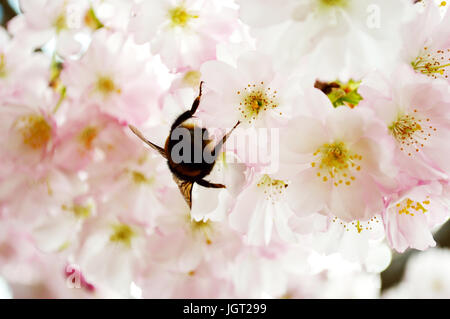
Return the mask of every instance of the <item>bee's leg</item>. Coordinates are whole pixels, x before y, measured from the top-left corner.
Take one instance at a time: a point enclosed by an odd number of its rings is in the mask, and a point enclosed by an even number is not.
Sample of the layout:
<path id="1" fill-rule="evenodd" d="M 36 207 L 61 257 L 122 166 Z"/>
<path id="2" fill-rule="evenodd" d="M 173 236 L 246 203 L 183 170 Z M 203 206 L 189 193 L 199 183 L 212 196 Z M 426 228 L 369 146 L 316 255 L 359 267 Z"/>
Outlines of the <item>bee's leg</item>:
<path id="1" fill-rule="evenodd" d="M 192 115 L 194 115 L 200 103 L 200 101 L 202 94 L 202 86 L 204 82 L 202 81 L 201 80 L 199 87 L 199 93 L 195 100 L 194 101 L 191 107 L 191 109 L 190 111 Z"/>
<path id="2" fill-rule="evenodd" d="M 203 179 L 196 181 L 196 183 L 204 187 L 211 188 L 226 188 L 226 186 L 222 184 L 214 183 L 209 182 Z"/>
<path id="3" fill-rule="evenodd" d="M 214 148 L 214 152 L 215 156 L 219 156 L 218 155 L 223 145 L 226 141 L 233 131 L 240 123 L 240 121 L 238 121 L 235 125 L 228 133 L 224 135 L 221 141 L 217 143 L 217 144 Z"/>
<path id="4" fill-rule="evenodd" d="M 194 101 L 191 107 L 191 109 L 183 113 L 176 119 L 172 125 L 171 129 L 172 131 L 181 124 L 185 121 L 192 117 L 195 113 L 200 103 L 200 101 L 202 94 L 202 89 L 203 81 L 201 81 L 200 84 L 199 90 L 199 94 Z"/>

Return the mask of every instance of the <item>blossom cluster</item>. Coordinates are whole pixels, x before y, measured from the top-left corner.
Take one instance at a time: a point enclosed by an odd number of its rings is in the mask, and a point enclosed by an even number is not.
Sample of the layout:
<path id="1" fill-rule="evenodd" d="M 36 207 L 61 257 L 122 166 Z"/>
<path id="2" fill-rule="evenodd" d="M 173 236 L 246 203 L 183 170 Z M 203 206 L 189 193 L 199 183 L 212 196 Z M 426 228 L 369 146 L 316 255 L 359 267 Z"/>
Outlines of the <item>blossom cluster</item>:
<path id="1" fill-rule="evenodd" d="M 423 250 L 436 245 L 433 232 L 449 219 L 450 179 L 450 15 L 446 1 L 373 0 L 19 0 L 20 13 L 0 31 L 0 274 L 17 297 L 81 298 L 130 297 L 161 298 L 277 298 L 380 297 L 380 273 L 390 264 L 392 250 L 401 253 L 410 248 Z M 178 114 L 190 109 L 202 83 L 202 94 L 195 120 L 217 137 L 240 122 L 224 146 L 207 180 L 227 188 L 208 188 L 194 183 L 190 209 L 175 183 L 165 158 L 134 135 L 128 125 L 136 126 L 153 143 L 162 147 Z M 243 144 L 238 142 L 250 134 L 258 139 Z"/>

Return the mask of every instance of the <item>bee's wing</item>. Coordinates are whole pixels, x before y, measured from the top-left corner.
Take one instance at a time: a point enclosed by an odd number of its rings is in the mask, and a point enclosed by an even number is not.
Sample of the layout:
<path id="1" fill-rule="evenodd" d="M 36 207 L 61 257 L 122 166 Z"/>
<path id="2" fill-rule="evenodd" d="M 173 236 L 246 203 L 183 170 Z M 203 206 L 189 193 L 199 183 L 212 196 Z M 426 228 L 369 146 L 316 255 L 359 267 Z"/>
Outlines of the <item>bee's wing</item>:
<path id="1" fill-rule="evenodd" d="M 182 180 L 177 177 L 174 175 L 173 174 L 173 178 L 177 184 L 182 194 L 190 209 L 191 209 L 192 203 L 191 198 L 192 192 L 193 182 L 187 181 Z"/>
<path id="2" fill-rule="evenodd" d="M 131 125 L 129 125 L 129 127 L 133 133 L 137 136 L 148 145 L 158 152 L 165 158 L 167 158 L 167 156 L 165 150 L 162 148 L 146 139 L 140 131 L 135 127 Z"/>

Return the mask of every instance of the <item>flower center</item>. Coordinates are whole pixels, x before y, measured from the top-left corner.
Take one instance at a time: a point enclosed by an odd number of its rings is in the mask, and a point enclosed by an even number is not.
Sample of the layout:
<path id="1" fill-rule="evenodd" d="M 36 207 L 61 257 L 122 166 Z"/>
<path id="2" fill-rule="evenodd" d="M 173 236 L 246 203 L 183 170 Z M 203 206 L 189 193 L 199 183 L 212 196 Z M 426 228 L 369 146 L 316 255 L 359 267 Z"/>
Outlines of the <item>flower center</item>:
<path id="1" fill-rule="evenodd" d="M 449 74 L 450 64 L 450 49 L 438 50 L 432 50 L 425 46 L 422 54 L 418 57 L 411 64 L 414 70 L 435 79 L 438 78 L 443 78 L 447 79 Z"/>
<path id="2" fill-rule="evenodd" d="M 332 222 L 340 225 L 348 232 L 353 231 L 357 231 L 355 232 L 360 233 L 365 230 L 368 231 L 373 230 L 373 227 L 376 223 L 380 223 L 379 218 L 378 220 L 377 216 L 373 216 L 370 220 L 364 221 L 356 220 L 349 222 L 348 223 L 341 220 L 337 217 L 333 218 Z"/>
<path id="3" fill-rule="evenodd" d="M 89 126 L 85 128 L 82 131 L 79 136 L 79 140 L 84 147 L 89 150 L 92 149 L 92 144 L 95 139 L 98 135 L 98 129 L 95 127 L 93 126 Z"/>
<path id="4" fill-rule="evenodd" d="M 410 157 L 415 152 L 419 152 L 420 150 L 432 135 L 432 133 L 438 130 L 430 124 L 430 118 L 423 118 L 418 115 L 416 109 L 413 110 L 415 115 L 403 114 L 398 116 L 397 120 L 387 127 L 392 135 L 400 145 L 400 150 L 406 152 Z"/>
<path id="5" fill-rule="evenodd" d="M 110 241 L 112 242 L 121 243 L 128 247 L 131 246 L 131 242 L 132 238 L 136 236 L 136 235 L 132 228 L 129 226 L 125 224 L 121 223 L 113 225 L 112 224 L 113 232 L 110 237 Z"/>
<path id="6" fill-rule="evenodd" d="M 188 217 L 189 221 L 191 230 L 194 235 L 195 236 L 199 236 L 203 237 L 208 245 L 212 244 L 212 239 L 211 241 L 213 230 L 213 224 L 210 220 L 205 221 L 203 220 L 197 221 L 193 219 L 191 219 L 189 215 Z"/>
<path id="7" fill-rule="evenodd" d="M 201 74 L 199 71 L 192 70 L 187 72 L 186 73 L 183 78 L 184 83 L 197 88 L 200 82 Z"/>
<path id="8" fill-rule="evenodd" d="M 5 57 L 4 53 L 0 53 L 0 78 L 6 77 L 6 64 Z"/>
<path id="9" fill-rule="evenodd" d="M 429 205 L 430 203 L 429 197 L 427 197 L 427 199 L 421 202 L 417 202 L 412 200 L 408 198 L 405 199 L 401 202 L 396 204 L 396 208 L 399 215 L 405 214 L 406 215 L 414 216 L 414 214 L 418 212 L 422 212 L 424 215 L 428 210 L 424 207 Z"/>
<path id="10" fill-rule="evenodd" d="M 322 179 L 323 182 L 327 182 L 332 179 L 334 185 L 338 187 L 341 184 L 350 185 L 356 178 L 353 173 L 360 171 L 361 167 L 357 162 L 362 160 L 362 156 L 350 151 L 343 142 L 335 142 L 331 144 L 324 144 L 313 154 L 316 160 L 311 163 L 311 167 L 318 167 L 317 177 Z"/>
<path id="11" fill-rule="evenodd" d="M 172 27 L 186 27 L 187 23 L 192 19 L 198 18 L 198 15 L 193 15 L 187 12 L 186 8 L 183 6 L 179 6 L 169 10 L 169 15 Z"/>
<path id="12" fill-rule="evenodd" d="M 154 179 L 152 178 L 148 178 L 142 173 L 138 171 L 134 170 L 130 172 L 134 183 L 138 185 L 145 184 L 150 184 L 152 183 Z"/>
<path id="13" fill-rule="evenodd" d="M 249 84 L 245 87 L 243 91 L 237 91 L 237 93 L 240 97 L 241 100 L 238 109 L 241 114 L 242 120 L 251 123 L 256 119 L 261 111 L 265 111 L 276 108 L 278 105 L 275 99 L 276 99 L 277 91 L 273 91 L 270 87 L 266 88 L 265 89 L 264 82 L 260 82 L 259 87 L 255 84 Z"/>
<path id="14" fill-rule="evenodd" d="M 104 26 L 98 18 L 95 13 L 94 9 L 91 6 L 88 11 L 86 13 L 84 17 L 84 22 L 87 26 L 93 30 L 96 30 L 103 27 Z"/>
<path id="15" fill-rule="evenodd" d="M 76 217 L 81 219 L 83 218 L 87 218 L 90 216 L 92 209 L 91 205 L 85 205 L 87 206 L 79 205 L 75 205 L 71 207 L 65 206 L 67 205 L 62 205 L 62 208 L 63 210 L 72 212 Z"/>
<path id="16" fill-rule="evenodd" d="M 267 175 L 264 175 L 259 181 L 256 186 L 264 191 L 264 195 L 266 199 L 272 201 L 272 203 L 276 203 L 275 202 L 280 200 L 284 192 L 284 189 L 288 187 L 288 184 L 281 180 L 272 179 L 272 178 Z"/>
<path id="17" fill-rule="evenodd" d="M 23 143 L 29 147 L 36 150 L 45 147 L 51 138 L 51 133 L 52 129 L 43 116 L 37 115 L 28 115 L 20 118 L 17 123 L 17 129 L 21 135 Z"/>
<path id="18" fill-rule="evenodd" d="M 348 4 L 348 0 L 319 0 L 319 5 L 321 5 L 323 7 L 344 7 Z"/>
<path id="19" fill-rule="evenodd" d="M 68 27 L 67 22 L 66 16 L 63 12 L 56 17 L 56 18 L 53 23 L 53 25 L 55 28 L 57 33 L 58 33 L 63 30 L 67 28 Z"/>
<path id="20" fill-rule="evenodd" d="M 98 79 L 96 87 L 97 87 L 97 90 L 105 96 L 107 96 L 114 92 L 119 94 L 121 93 L 121 89 L 116 87 L 116 86 L 113 80 L 108 76 L 100 76 Z"/>

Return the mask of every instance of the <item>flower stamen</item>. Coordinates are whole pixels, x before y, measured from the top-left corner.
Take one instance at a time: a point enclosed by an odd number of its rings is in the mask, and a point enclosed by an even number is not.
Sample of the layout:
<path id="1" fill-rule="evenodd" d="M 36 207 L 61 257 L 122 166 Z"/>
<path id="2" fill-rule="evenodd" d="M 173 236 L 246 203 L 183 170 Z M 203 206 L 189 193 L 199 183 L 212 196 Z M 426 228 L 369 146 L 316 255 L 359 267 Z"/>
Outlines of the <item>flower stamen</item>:
<path id="1" fill-rule="evenodd" d="M 270 87 L 266 88 L 265 89 L 264 82 L 260 82 L 258 86 L 255 84 L 249 84 L 241 91 L 237 91 L 237 95 L 239 95 L 241 101 L 240 102 L 238 109 L 241 115 L 242 120 L 251 123 L 257 118 L 261 111 L 265 111 L 276 108 L 278 104 L 276 100 L 277 91 L 272 91 Z"/>
<path id="2" fill-rule="evenodd" d="M 29 116 L 24 116 L 19 119 L 16 124 L 17 125 L 17 129 L 20 133 L 22 137 L 23 144 L 35 150 L 45 147 L 51 138 L 52 129 L 44 117 L 40 115 L 27 115 Z"/>
<path id="3" fill-rule="evenodd" d="M 402 202 L 396 204 L 396 208 L 399 215 L 406 214 L 404 215 L 414 216 L 414 213 L 421 212 L 424 214 L 428 211 L 428 209 L 424 207 L 430 205 L 429 197 L 427 197 L 427 199 L 421 202 L 414 201 L 409 198 L 404 199 Z"/>
<path id="4" fill-rule="evenodd" d="M 381 221 L 376 217 L 378 216 L 374 216 L 370 218 L 370 219 L 366 221 L 354 220 L 348 223 L 339 219 L 338 217 L 334 217 L 332 220 L 333 223 L 336 223 L 342 226 L 345 230 L 345 231 L 349 232 L 353 230 L 357 233 L 359 234 L 364 231 L 369 231 L 373 230 L 374 225 L 375 225 Z"/>
<path id="5" fill-rule="evenodd" d="M 79 140 L 80 142 L 86 149 L 91 150 L 93 145 L 92 145 L 94 140 L 95 140 L 98 135 L 98 129 L 94 126 L 88 126 L 83 129 L 79 135 Z"/>
<path id="6" fill-rule="evenodd" d="M 134 183 L 138 185 L 146 184 L 150 184 L 153 183 L 154 179 L 153 177 L 147 177 L 142 173 L 138 171 L 134 170 L 130 172 Z"/>
<path id="7" fill-rule="evenodd" d="M 136 236 L 136 234 L 130 226 L 122 223 L 117 224 L 113 225 L 112 224 L 113 232 L 110 237 L 110 241 L 113 242 L 124 244 L 125 246 L 130 247 L 132 238 Z"/>
<path id="8" fill-rule="evenodd" d="M 213 224 L 211 221 L 207 220 L 203 220 L 197 221 L 193 219 L 190 219 L 190 216 L 188 216 L 191 230 L 194 235 L 195 236 L 199 236 L 203 237 L 207 245 L 211 245 L 212 244 L 212 240 Z"/>
<path id="9" fill-rule="evenodd" d="M 282 180 L 273 179 L 269 176 L 268 175 L 264 175 L 259 181 L 257 184 L 257 187 L 262 189 L 264 193 L 265 198 L 273 203 L 273 204 L 281 199 L 280 197 L 283 195 L 284 191 L 288 186 L 289 185 Z"/>
<path id="10" fill-rule="evenodd" d="M 437 129 L 431 125 L 431 120 L 428 118 L 424 118 L 419 115 L 417 109 L 414 109 L 414 115 L 404 114 L 399 115 L 395 121 L 387 127 L 392 135 L 400 145 L 400 150 L 405 152 L 409 156 L 420 151 Z"/>
<path id="11" fill-rule="evenodd" d="M 195 19 L 198 18 L 198 15 L 194 15 L 187 12 L 186 8 L 183 6 L 179 6 L 169 10 L 169 16 L 171 23 L 172 27 L 186 27 L 188 23 L 191 19 Z"/>
<path id="12" fill-rule="evenodd" d="M 411 64 L 415 71 L 426 75 L 430 77 L 435 79 L 439 78 L 443 78 L 448 79 L 449 72 L 450 66 L 450 49 L 432 51 L 428 47 L 424 47 L 423 53 L 418 57 Z"/>
<path id="13" fill-rule="evenodd" d="M 96 87 L 99 92 L 106 96 L 110 95 L 112 93 L 116 93 L 120 94 L 121 93 L 121 89 L 116 87 L 116 86 L 112 78 L 108 76 L 100 76 L 97 81 Z"/>
<path id="14" fill-rule="evenodd" d="M 92 207 L 91 205 L 85 205 L 87 206 L 79 205 L 75 205 L 71 207 L 70 207 L 66 205 L 62 205 L 62 209 L 65 211 L 67 211 L 72 212 L 75 216 L 76 217 L 80 219 L 88 218 L 91 215 Z"/>
<path id="15" fill-rule="evenodd" d="M 67 19 L 65 13 L 63 12 L 57 16 L 53 23 L 53 25 L 55 28 L 57 33 L 61 32 L 63 30 L 68 28 L 67 21 Z"/>
<path id="16" fill-rule="evenodd" d="M 332 181 L 334 186 L 345 185 L 349 186 L 356 178 L 353 174 L 361 170 L 361 166 L 357 163 L 362 160 L 362 156 L 359 155 L 350 151 L 343 142 L 336 142 L 329 144 L 327 143 L 323 145 L 313 154 L 316 159 L 315 161 L 311 162 L 311 167 L 318 169 L 317 176 L 319 178 L 324 182 Z"/>
<path id="17" fill-rule="evenodd" d="M 347 6 L 348 2 L 348 0 L 319 0 L 319 8 L 323 8 L 325 9 L 333 7 L 343 7 Z"/>

